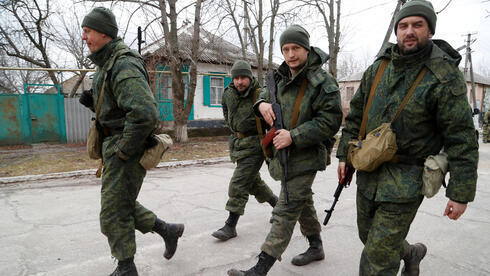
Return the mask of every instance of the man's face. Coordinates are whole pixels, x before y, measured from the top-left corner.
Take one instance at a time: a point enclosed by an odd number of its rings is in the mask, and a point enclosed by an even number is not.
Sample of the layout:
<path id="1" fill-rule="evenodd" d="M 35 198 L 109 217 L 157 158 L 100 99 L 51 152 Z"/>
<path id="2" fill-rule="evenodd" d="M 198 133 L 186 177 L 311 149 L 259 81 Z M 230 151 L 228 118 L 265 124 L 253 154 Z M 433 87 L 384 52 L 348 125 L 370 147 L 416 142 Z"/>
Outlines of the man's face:
<path id="1" fill-rule="evenodd" d="M 301 69 L 304 65 L 306 62 L 308 57 L 309 51 L 304 48 L 301 46 L 295 43 L 287 43 L 282 46 L 281 50 L 284 57 L 286 63 L 292 71 L 297 71 Z"/>
<path id="2" fill-rule="evenodd" d="M 245 76 L 235 76 L 237 77 L 233 77 L 233 83 L 236 88 L 240 93 L 244 92 L 249 88 L 250 82 L 250 78 Z"/>
<path id="3" fill-rule="evenodd" d="M 83 27 L 82 40 L 86 40 L 85 41 L 91 53 L 95 53 L 111 40 L 113 39 L 109 37 L 109 36 L 87 27 Z"/>
<path id="4" fill-rule="evenodd" d="M 397 43 L 400 50 L 401 54 L 405 55 L 409 54 L 414 53 L 422 49 L 426 46 L 433 35 L 430 30 L 427 22 L 425 18 L 420 16 L 410 16 L 404 18 L 400 20 L 397 26 Z"/>

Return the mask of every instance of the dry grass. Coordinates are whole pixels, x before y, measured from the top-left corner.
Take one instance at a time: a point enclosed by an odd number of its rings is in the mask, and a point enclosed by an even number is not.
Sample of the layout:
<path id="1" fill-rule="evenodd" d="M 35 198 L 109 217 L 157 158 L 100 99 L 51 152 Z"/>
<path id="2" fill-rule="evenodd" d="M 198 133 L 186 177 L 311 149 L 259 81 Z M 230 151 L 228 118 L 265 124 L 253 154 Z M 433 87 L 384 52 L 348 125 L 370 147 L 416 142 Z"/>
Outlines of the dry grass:
<path id="1" fill-rule="evenodd" d="M 52 146 L 45 148 L 36 149 L 29 146 L 17 146 L 0 148 L 0 177 L 41 174 L 60 172 L 65 172 L 78 170 L 93 169 L 97 167 L 99 161 L 89 159 L 85 149 L 85 145 L 78 144 L 78 145 L 69 144 Z M 189 142 L 185 143 L 176 144 L 166 152 L 162 161 L 176 161 L 228 156 L 228 138 L 221 136 L 219 137 L 202 137 L 190 138 Z"/>

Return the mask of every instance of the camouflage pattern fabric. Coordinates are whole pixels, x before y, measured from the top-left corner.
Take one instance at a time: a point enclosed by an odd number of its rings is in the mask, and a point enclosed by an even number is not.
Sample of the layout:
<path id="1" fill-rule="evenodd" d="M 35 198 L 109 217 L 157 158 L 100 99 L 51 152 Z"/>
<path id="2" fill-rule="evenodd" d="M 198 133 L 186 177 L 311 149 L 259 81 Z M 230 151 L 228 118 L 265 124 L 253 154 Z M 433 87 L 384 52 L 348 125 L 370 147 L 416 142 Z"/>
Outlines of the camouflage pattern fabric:
<path id="1" fill-rule="evenodd" d="M 285 62 L 278 68 L 276 76 L 277 88 L 277 100 L 281 105 L 284 127 L 290 131 L 293 144 L 289 147 L 288 162 L 288 174 L 289 178 L 326 169 L 327 162 L 327 149 L 333 145 L 333 138 L 339 129 L 342 119 L 342 112 L 338 85 L 334 78 L 320 67 L 328 60 L 328 55 L 319 48 L 311 46 L 306 65 L 291 79 L 289 68 Z M 306 77 L 308 81 L 307 89 L 299 107 L 299 114 L 296 126 L 291 130 L 292 115 L 302 80 Z M 274 180 L 281 180 L 282 170 L 276 151 L 272 146 L 274 155 L 269 166 L 269 171 Z M 269 102 L 269 89 L 265 88 L 260 94 L 259 99 L 254 106 L 255 114 L 261 116 L 257 106 L 264 101 Z"/>
<path id="2" fill-rule="evenodd" d="M 281 255 L 286 249 L 290 241 L 296 222 L 299 222 L 301 233 L 305 236 L 309 236 L 321 233 L 321 226 L 318 220 L 316 211 L 314 207 L 312 186 L 316 173 L 293 177 L 287 181 L 289 196 L 289 200 L 288 205 L 285 205 L 284 198 L 284 193 L 282 189 L 280 193 L 279 200 L 272 212 L 272 217 L 273 221 L 270 232 L 261 247 L 262 251 L 281 261 Z"/>
<path id="3" fill-rule="evenodd" d="M 340 127 L 342 115 L 338 85 L 331 75 L 320 68 L 328 59 L 328 55 L 318 48 L 311 46 L 306 65 L 291 79 L 289 68 L 285 62 L 279 67 L 276 77 L 278 84 L 277 99 L 281 106 L 284 126 L 289 130 L 293 141 L 292 145 L 288 147 L 288 175 L 287 184 L 289 195 L 289 205 L 284 204 L 284 193 L 281 189 L 279 200 L 273 211 L 273 223 L 270 231 L 261 249 L 273 257 L 280 260 L 282 254 L 289 244 L 296 222 L 300 223 L 302 235 L 308 236 L 319 234 L 321 230 L 312 198 L 312 185 L 317 171 L 326 169 L 326 155 L 330 142 Z M 292 116 L 296 100 L 303 78 L 307 78 L 308 82 L 306 91 L 300 105 L 298 120 L 296 126 L 291 130 Z M 269 172 L 274 179 L 280 180 L 282 173 L 282 168 L 279 162 L 276 149 L 272 146 L 274 155 L 269 165 Z M 265 88 L 254 107 L 256 114 L 260 114 L 257 109 L 260 102 L 269 100 L 269 91 Z"/>
<path id="4" fill-rule="evenodd" d="M 104 171 L 102 177 L 100 222 L 101 232 L 107 236 L 112 255 L 119 260 L 123 260 L 132 257 L 136 252 L 135 233 L 135 229 L 139 230 L 143 234 L 151 231 L 154 225 L 156 217 L 154 213 L 144 207 L 136 200 L 140 190 L 146 171 L 139 163 L 139 158 L 134 158 L 124 161 L 116 155 L 108 156 L 107 151 L 103 151 L 104 166 Z M 121 139 L 120 135 L 106 138 L 103 144 L 103 150 L 114 140 Z"/>
<path id="5" fill-rule="evenodd" d="M 446 196 L 458 202 L 468 202 L 474 199 L 476 187 L 478 155 L 478 145 L 469 104 L 466 95 L 467 89 L 462 75 L 457 66 L 462 57 L 443 40 L 435 40 L 423 52 L 408 56 L 398 56 L 396 45 L 390 44 L 373 65 L 368 68 L 364 74 L 359 88 L 350 103 L 351 110 L 346 119 L 346 125 L 343 129 L 337 155 L 340 161 L 346 160 L 349 141 L 358 135 L 364 108 L 372 82 L 382 59 L 387 57 L 390 61 L 378 85 L 368 116 L 366 133 L 376 128 L 381 124 L 392 120 L 403 98 L 424 65 L 429 69 L 409 100 L 397 121 L 391 125 L 396 134 L 398 150 L 397 154 L 418 158 L 424 158 L 429 155 L 437 154 L 443 146 L 448 155 L 450 176 Z M 404 164 L 385 163 L 372 173 L 357 172 L 357 182 L 360 191 L 365 197 L 376 201 L 399 202 L 412 202 L 421 195 L 423 167 Z"/>
<path id="6" fill-rule="evenodd" d="M 482 138 L 483 142 L 490 142 L 490 111 L 486 111 L 488 112 L 485 112 L 483 126 L 483 131 Z"/>
<path id="7" fill-rule="evenodd" d="M 337 153 L 339 160 L 345 162 L 348 148 L 348 142 L 358 135 L 363 113 L 370 88 L 382 59 L 390 59 L 389 63 L 379 83 L 369 111 L 366 132 L 371 131 L 383 123 L 391 121 L 405 95 L 424 65 L 429 69 L 416 89 L 398 119 L 391 126 L 396 135 L 398 150 L 397 154 L 420 158 L 439 153 L 442 148 L 447 152 L 449 161 L 450 180 L 445 195 L 456 202 L 468 202 L 474 199 L 476 187 L 478 155 L 478 145 L 469 104 L 466 95 L 466 86 L 462 75 L 458 68 L 461 57 L 449 44 L 441 40 L 432 40 L 427 47 L 416 53 L 406 56 L 400 56 L 396 45 L 390 43 L 380 54 L 377 60 L 365 71 L 359 88 L 351 101 L 351 110 L 347 117 Z M 421 191 L 423 166 L 386 162 L 373 172 L 357 172 L 357 204 L 359 237 L 365 245 L 361 256 L 360 275 L 396 275 L 403 254 L 409 245 L 405 239 L 422 199 Z"/>
<path id="8" fill-rule="evenodd" d="M 264 161 L 264 158 L 258 135 L 255 117 L 253 113 L 253 100 L 254 94 L 259 85 L 256 79 L 252 78 L 248 89 L 240 94 L 232 82 L 225 90 L 223 94 L 222 101 L 223 113 L 225 120 L 232 133 L 229 140 L 230 152 L 230 157 L 232 161 L 238 163 L 230 180 L 228 193 L 229 197 L 225 209 L 231 212 L 238 214 L 243 215 L 244 211 L 249 195 L 254 195 L 259 204 L 267 201 L 273 197 L 273 193 L 261 178 L 259 171 Z M 246 135 L 246 137 L 239 139 L 235 133 L 239 132 Z"/>
<path id="9" fill-rule="evenodd" d="M 122 134 L 106 137 L 102 148 L 104 168 L 102 179 L 100 222 L 102 233 L 107 236 L 113 257 L 123 260 L 133 256 L 136 250 L 134 232 L 136 228 L 143 233 L 150 231 L 154 225 L 156 216 L 136 201 L 139 192 L 146 172 L 144 168 L 139 164 L 139 158 L 143 155 L 145 138 L 150 134 L 155 127 L 157 122 L 156 102 L 148 85 L 148 75 L 141 57 L 136 52 L 132 51 L 123 43 L 121 39 L 117 38 L 108 43 L 100 50 L 88 57 L 98 66 L 93 83 L 94 97 L 94 106 L 96 106 L 103 80 L 106 79 L 106 83 L 99 120 L 102 126 L 115 130 L 122 130 Z M 125 156 L 125 162 L 119 157 Z"/>
<path id="10" fill-rule="evenodd" d="M 236 214 L 243 215 L 244 213 L 245 206 L 248 201 L 249 194 L 254 195 L 256 200 L 260 203 L 267 201 L 273 197 L 274 195 L 270 188 L 265 183 L 261 178 L 259 171 L 264 161 L 263 155 L 252 155 L 251 156 L 243 158 L 237 161 L 237 166 L 230 181 L 228 193 L 229 198 L 226 204 L 225 209 Z"/>
<path id="11" fill-rule="evenodd" d="M 399 269 L 400 264 L 400 260 L 409 249 L 409 244 L 405 239 L 407 235 L 411 224 L 422 201 L 422 196 L 413 202 L 403 203 L 377 202 L 365 198 L 361 193 L 357 193 L 357 222 L 360 240 L 365 245 L 361 255 L 359 270 L 359 275 L 396 275 Z"/>

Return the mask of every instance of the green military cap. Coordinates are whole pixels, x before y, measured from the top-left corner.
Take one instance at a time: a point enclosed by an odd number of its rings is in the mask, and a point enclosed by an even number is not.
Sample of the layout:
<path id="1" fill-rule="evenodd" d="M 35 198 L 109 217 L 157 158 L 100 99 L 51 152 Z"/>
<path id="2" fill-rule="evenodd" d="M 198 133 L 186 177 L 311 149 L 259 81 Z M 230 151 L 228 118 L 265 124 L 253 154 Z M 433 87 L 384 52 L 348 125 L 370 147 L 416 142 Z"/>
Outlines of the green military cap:
<path id="1" fill-rule="evenodd" d="M 395 18 L 396 25 L 395 23 L 394 29 L 395 35 L 397 32 L 397 27 L 400 20 L 406 17 L 411 16 L 420 16 L 424 17 L 427 21 L 432 34 L 435 34 L 435 30 L 436 26 L 437 16 L 431 3 L 431 2 L 423 0 L 413 0 L 406 3 L 402 7 Z"/>
<path id="2" fill-rule="evenodd" d="M 252 72 L 250 64 L 248 62 L 241 60 L 237 60 L 233 65 L 231 70 L 232 78 L 234 78 L 240 76 L 245 76 L 251 79 L 253 78 L 252 76 Z"/>
<path id="3" fill-rule="evenodd" d="M 308 50 L 310 50 L 310 44 L 309 40 L 310 36 L 308 32 L 302 27 L 299 25 L 294 24 L 289 27 L 281 34 L 280 39 L 280 47 L 282 48 L 284 44 L 290 43 L 294 43 L 299 45 L 303 47 Z"/>
<path id="4" fill-rule="evenodd" d="M 90 12 L 85 16 L 82 22 L 82 27 L 87 27 L 97 31 L 108 35 L 113 38 L 117 37 L 118 28 L 116 20 L 114 15 L 111 10 L 103 7 L 96 7 Z"/>

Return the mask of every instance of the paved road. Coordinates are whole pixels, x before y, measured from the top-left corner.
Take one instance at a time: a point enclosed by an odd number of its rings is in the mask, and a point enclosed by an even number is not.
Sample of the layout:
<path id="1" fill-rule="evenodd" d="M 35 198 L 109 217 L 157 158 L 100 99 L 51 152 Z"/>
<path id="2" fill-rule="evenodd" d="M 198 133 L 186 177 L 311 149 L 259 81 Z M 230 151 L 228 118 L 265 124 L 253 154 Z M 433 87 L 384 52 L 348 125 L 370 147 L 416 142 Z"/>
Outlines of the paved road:
<path id="1" fill-rule="evenodd" d="M 227 198 L 227 184 L 235 166 L 227 161 L 218 164 L 156 169 L 149 172 L 140 194 L 139 201 L 166 221 L 185 223 L 186 227 L 177 252 L 173 259 L 168 261 L 163 258 L 163 243 L 159 236 L 150 233 L 145 235 L 137 233 L 138 250 L 135 259 L 140 275 L 225 275 L 230 267 L 248 268 L 256 263 L 256 257 L 270 227 L 268 222 L 271 210 L 267 204 L 258 204 L 252 197 L 238 225 L 238 237 L 227 242 L 218 242 L 209 235 L 224 224 L 227 214 L 223 209 Z M 31 181 L 0 185 L 0 275 L 109 275 L 116 265 L 111 258 L 105 237 L 100 233 L 98 220 L 100 181 L 91 176 L 84 175 L 76 177 Z M 421 265 L 422 275 L 490 275 L 490 199 L 490 144 L 481 144 L 478 189 L 475 202 L 470 204 L 464 216 L 459 221 L 452 221 L 442 216 L 447 200 L 442 191 L 433 198 L 423 202 L 408 237 L 409 242 L 424 241 L 430 250 Z M 289 263 L 292 257 L 306 249 L 307 243 L 297 228 L 281 262 L 274 265 L 269 275 L 356 275 L 362 246 L 357 236 L 355 217 L 355 185 L 343 193 L 328 227 L 323 228 L 322 236 L 326 253 L 326 260 L 303 267 L 296 267 Z M 336 162 L 324 172 L 320 172 L 313 186 L 315 204 L 320 218 L 324 217 L 323 210 L 332 203 L 336 182 Z M 264 165 L 261 174 L 274 191 L 278 192 L 280 183 L 271 180 Z"/>

